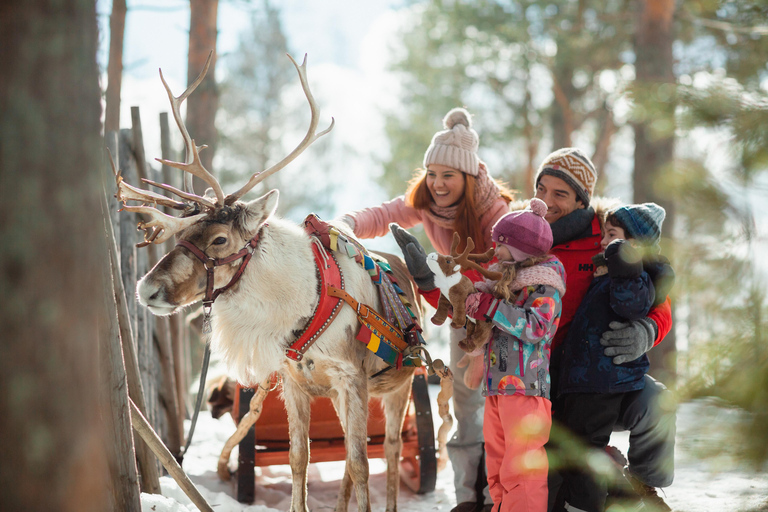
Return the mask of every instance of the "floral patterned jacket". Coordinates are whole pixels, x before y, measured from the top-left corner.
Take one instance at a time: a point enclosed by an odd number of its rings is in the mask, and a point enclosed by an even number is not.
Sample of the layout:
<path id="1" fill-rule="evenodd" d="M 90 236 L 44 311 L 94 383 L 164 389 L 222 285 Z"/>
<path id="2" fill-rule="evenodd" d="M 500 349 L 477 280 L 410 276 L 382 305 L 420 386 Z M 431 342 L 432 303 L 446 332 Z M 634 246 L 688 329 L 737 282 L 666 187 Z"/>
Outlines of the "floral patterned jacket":
<path id="1" fill-rule="evenodd" d="M 565 292 L 565 271 L 561 262 L 554 256 L 550 259 L 532 267 L 520 271 L 518 281 L 526 270 L 532 270 L 530 282 L 520 290 L 514 302 L 501 301 L 492 319 L 494 326 L 491 340 L 485 345 L 483 394 L 487 396 L 500 395 L 516 395 L 539 396 L 549 399 L 551 382 L 549 373 L 550 345 L 559 324 L 563 296 Z M 542 271 L 549 275 L 543 281 L 556 284 L 539 284 Z"/>

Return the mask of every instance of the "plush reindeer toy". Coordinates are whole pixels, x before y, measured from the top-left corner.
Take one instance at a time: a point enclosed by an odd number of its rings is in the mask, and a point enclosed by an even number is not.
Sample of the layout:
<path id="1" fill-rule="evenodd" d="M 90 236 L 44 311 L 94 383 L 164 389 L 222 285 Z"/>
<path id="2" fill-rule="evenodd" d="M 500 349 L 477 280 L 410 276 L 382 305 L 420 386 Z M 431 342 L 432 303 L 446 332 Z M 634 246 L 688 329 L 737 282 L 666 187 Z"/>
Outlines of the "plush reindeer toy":
<path id="1" fill-rule="evenodd" d="M 467 239 L 465 250 L 460 255 L 457 250 L 460 239 L 458 233 L 454 232 L 450 255 L 443 255 L 436 253 L 432 253 L 427 256 L 427 264 L 435 275 L 435 285 L 440 289 L 441 293 L 436 313 L 430 320 L 435 324 L 440 326 L 444 323 L 451 307 L 453 311 L 451 326 L 455 328 L 467 327 L 467 338 L 458 343 L 461 348 L 469 353 L 486 341 L 490 333 L 492 325 L 487 321 L 477 321 L 466 317 L 465 302 L 468 295 L 477 292 L 471 280 L 460 272 L 464 270 L 475 269 L 488 279 L 497 280 L 501 278 L 501 273 L 489 271 L 477 262 L 487 262 L 491 260 L 494 252 L 492 248 L 482 254 L 469 254 L 474 247 L 474 243 L 471 237 Z"/>

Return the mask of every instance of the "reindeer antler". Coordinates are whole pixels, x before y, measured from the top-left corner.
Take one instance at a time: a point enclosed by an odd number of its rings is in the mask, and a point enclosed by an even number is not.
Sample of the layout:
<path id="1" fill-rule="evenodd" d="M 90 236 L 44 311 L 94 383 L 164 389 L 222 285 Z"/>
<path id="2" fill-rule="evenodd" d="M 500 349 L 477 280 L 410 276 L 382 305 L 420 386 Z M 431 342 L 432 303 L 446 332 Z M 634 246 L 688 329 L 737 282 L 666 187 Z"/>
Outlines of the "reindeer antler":
<path id="1" fill-rule="evenodd" d="M 302 88 L 309 103 L 311 111 L 311 116 L 310 125 L 307 133 L 304 138 L 294 150 L 282 160 L 266 170 L 253 174 L 246 185 L 236 192 L 226 197 L 226 204 L 231 204 L 243 196 L 259 183 L 271 175 L 275 173 L 292 161 L 317 139 L 331 131 L 334 126 L 335 122 L 333 118 L 329 127 L 323 131 L 317 134 L 315 132 L 319 122 L 318 116 L 319 112 L 315 101 L 308 84 L 306 68 L 307 56 L 305 53 L 303 62 L 300 67 L 289 54 L 288 57 L 296 68 L 298 72 Z"/>
<path id="2" fill-rule="evenodd" d="M 224 206 L 225 196 L 220 184 L 210 172 L 203 166 L 199 156 L 199 150 L 208 146 L 196 146 L 194 141 L 190 136 L 180 114 L 180 107 L 183 102 L 197 87 L 202 81 L 206 75 L 212 59 L 213 51 L 210 51 L 204 68 L 192 84 L 179 96 L 175 98 L 160 69 L 160 76 L 169 98 L 173 114 L 178 127 L 182 134 L 186 149 L 186 163 L 180 163 L 158 158 L 156 160 L 166 165 L 177 168 L 200 178 L 213 189 L 217 199 L 217 204 Z M 202 205 L 209 207 L 210 202 L 199 196 L 190 193 L 187 198 Z"/>
<path id="3" fill-rule="evenodd" d="M 462 269 L 475 269 L 482 275 L 487 278 L 495 281 L 501 279 L 503 273 L 499 272 L 490 271 L 473 261 L 473 256 L 478 259 L 486 258 L 491 249 L 485 253 L 478 255 L 471 255 L 470 252 L 475 246 L 471 237 L 467 238 L 466 246 L 463 252 L 459 255 L 457 249 L 460 242 L 460 237 L 458 233 L 454 232 L 451 248 L 451 256 L 454 257 L 455 261 L 461 265 Z"/>
<path id="4" fill-rule="evenodd" d="M 282 160 L 265 171 L 255 173 L 244 187 L 233 194 L 226 196 L 216 178 L 203 166 L 199 156 L 199 150 L 207 146 L 196 146 L 181 118 L 180 109 L 182 103 L 200 84 L 208 71 L 213 55 L 211 51 L 202 71 L 180 96 L 175 98 L 160 69 L 160 77 L 168 95 L 175 120 L 184 140 L 186 151 L 185 163 L 175 162 L 158 158 L 156 160 L 166 165 L 180 169 L 185 172 L 185 183 L 189 184 L 192 175 L 197 176 L 212 188 L 215 195 L 215 201 L 208 197 L 197 196 L 190 188 L 186 193 L 169 185 L 143 179 L 144 182 L 175 194 L 188 202 L 179 202 L 159 194 L 135 187 L 126 183 L 110 157 L 117 184 L 117 199 L 123 202 L 125 210 L 149 215 L 150 221 L 140 222 L 138 228 L 145 230 L 144 241 L 137 246 L 144 246 L 150 243 L 162 243 L 178 232 L 190 226 L 218 208 L 232 204 L 263 180 L 286 166 L 318 138 L 328 133 L 333 127 L 335 122 L 333 118 L 329 127 L 320 133 L 316 133 L 318 122 L 318 109 L 309 87 L 307 79 L 306 64 L 307 60 L 306 53 L 301 67 L 289 54 L 289 59 L 297 69 L 302 87 L 311 109 L 311 119 L 308 131 L 304 138 L 294 150 Z M 159 211 L 155 206 L 159 205 L 186 211 L 190 210 L 189 202 L 198 204 L 205 212 L 193 216 L 178 218 L 167 215 Z M 136 201 L 144 204 L 138 206 L 128 206 L 126 201 Z"/>

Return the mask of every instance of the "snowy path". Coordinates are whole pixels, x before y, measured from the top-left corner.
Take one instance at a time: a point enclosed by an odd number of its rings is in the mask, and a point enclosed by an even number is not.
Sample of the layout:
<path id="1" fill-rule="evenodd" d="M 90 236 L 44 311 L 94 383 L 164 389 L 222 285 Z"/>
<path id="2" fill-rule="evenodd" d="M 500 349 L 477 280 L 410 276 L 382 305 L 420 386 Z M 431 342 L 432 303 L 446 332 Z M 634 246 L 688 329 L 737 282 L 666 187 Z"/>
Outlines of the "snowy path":
<path id="1" fill-rule="evenodd" d="M 739 411 L 718 406 L 714 400 L 699 400 L 681 405 L 677 417 L 676 483 L 665 490 L 666 500 L 676 512 L 749 512 L 768 509 L 768 473 L 751 471 L 734 460 L 728 434 L 734 431 L 740 418 Z M 235 428 L 228 415 L 216 421 L 204 410 L 200 416 L 193 443 L 184 463 L 185 470 L 216 512 L 267 512 L 284 511 L 290 509 L 291 477 L 288 465 L 256 469 L 256 502 L 248 507 L 235 501 L 234 482 L 220 482 L 215 472 L 219 451 Z M 435 492 L 425 495 L 416 495 L 402 485 L 398 505 L 400 512 L 418 512 L 425 511 L 448 512 L 456 505 L 452 484 L 453 474 L 450 465 L 439 473 Z M 309 507 L 312 512 L 333 511 L 344 462 L 328 462 L 311 465 L 309 471 Z M 197 512 L 195 508 L 170 477 L 163 477 L 161 481 L 163 496 L 142 495 L 142 512 Z M 370 482 L 372 509 L 381 512 L 385 507 L 385 465 L 383 460 L 371 460 L 371 475 Z M 626 449 L 627 435 L 614 437 L 615 445 Z M 438 390 L 437 386 L 430 386 L 430 393 L 434 400 Z"/>

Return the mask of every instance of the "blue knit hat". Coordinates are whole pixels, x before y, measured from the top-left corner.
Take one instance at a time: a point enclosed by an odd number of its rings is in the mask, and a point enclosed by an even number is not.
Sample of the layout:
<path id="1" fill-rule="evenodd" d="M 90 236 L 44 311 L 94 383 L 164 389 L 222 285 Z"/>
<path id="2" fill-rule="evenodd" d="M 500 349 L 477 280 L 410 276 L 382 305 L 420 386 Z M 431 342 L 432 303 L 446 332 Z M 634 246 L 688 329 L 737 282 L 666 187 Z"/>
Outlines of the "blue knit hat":
<path id="1" fill-rule="evenodd" d="M 660 240 L 662 226 L 666 213 L 663 207 L 651 202 L 647 203 L 617 207 L 608 212 L 607 217 L 613 215 L 624 225 L 627 237 L 636 239 L 642 243 L 649 245 L 657 245 Z"/>

